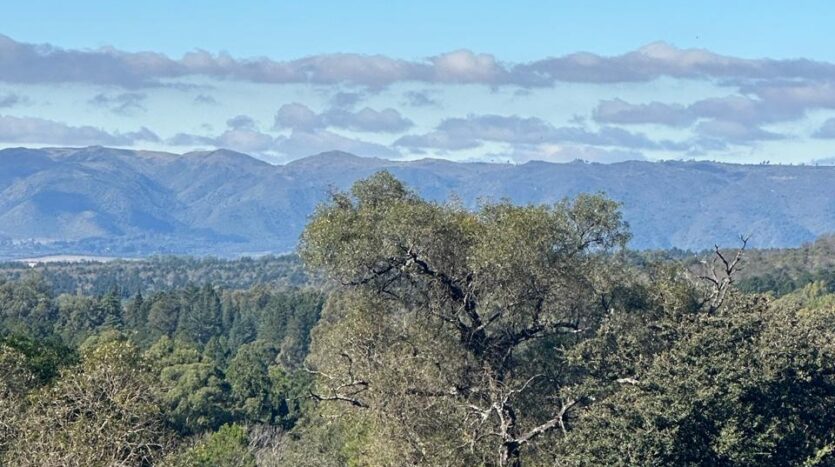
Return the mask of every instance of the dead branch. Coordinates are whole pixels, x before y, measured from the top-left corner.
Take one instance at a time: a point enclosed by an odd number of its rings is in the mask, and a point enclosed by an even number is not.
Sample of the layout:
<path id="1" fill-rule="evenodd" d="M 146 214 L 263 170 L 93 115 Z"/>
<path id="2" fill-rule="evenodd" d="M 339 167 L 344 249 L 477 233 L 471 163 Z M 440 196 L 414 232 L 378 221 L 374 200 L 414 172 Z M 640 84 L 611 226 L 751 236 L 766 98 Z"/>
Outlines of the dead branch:
<path id="1" fill-rule="evenodd" d="M 741 267 L 741 262 L 743 258 L 750 236 L 740 235 L 739 238 L 741 245 L 736 251 L 733 257 L 729 258 L 726 254 L 722 252 L 718 245 L 714 245 L 714 253 L 713 258 L 709 265 L 707 260 L 702 261 L 705 272 L 698 277 L 709 285 L 710 290 L 707 296 L 702 303 L 703 306 L 707 305 L 707 309 L 710 314 L 715 313 L 723 304 L 729 290 L 735 282 L 735 275 Z"/>

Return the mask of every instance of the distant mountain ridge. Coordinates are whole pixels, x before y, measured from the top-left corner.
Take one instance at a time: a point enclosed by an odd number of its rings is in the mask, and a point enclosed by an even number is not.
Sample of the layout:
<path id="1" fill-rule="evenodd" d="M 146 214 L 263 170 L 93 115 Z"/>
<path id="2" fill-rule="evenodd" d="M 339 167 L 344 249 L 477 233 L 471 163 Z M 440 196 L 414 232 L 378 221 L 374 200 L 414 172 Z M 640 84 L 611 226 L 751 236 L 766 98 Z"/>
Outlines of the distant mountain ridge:
<path id="1" fill-rule="evenodd" d="M 342 152 L 324 153 L 277 166 L 234 151 L 222 150 L 176 154 L 95 147 L 84 148 L 0 149 L 0 258 L 62 253 L 137 256 L 162 253 L 231 256 L 293 250 L 310 213 L 332 187 L 347 188 L 355 181 L 385 168 L 430 199 L 443 200 L 454 194 L 472 207 L 482 198 L 508 198 L 517 203 L 549 203 L 584 192 L 602 192 L 623 203 L 623 211 L 634 235 L 632 247 L 702 249 L 717 243 L 730 245 L 739 233 L 753 233 L 753 247 L 791 247 L 835 231 L 835 167 L 724 164 L 709 162 L 648 162 L 634 161 L 611 164 L 530 162 L 525 164 L 462 163 L 433 159 L 404 162 L 362 157 Z"/>

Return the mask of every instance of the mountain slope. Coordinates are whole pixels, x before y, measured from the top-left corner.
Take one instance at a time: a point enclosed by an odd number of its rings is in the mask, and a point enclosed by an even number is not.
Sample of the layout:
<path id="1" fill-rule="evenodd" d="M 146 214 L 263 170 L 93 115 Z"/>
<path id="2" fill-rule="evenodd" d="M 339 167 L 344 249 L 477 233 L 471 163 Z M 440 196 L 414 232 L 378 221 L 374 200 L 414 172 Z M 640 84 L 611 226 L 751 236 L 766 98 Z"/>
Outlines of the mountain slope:
<path id="1" fill-rule="evenodd" d="M 324 153 L 277 167 L 243 154 L 225 150 L 177 154 L 92 147 L 88 148 L 7 149 L 0 151 L 0 257 L 51 253 L 85 253 L 123 255 L 166 253 L 233 255 L 292 250 L 309 214 L 331 187 L 346 188 L 356 180 L 386 168 L 430 199 L 443 200 L 454 194 L 472 207 L 481 199 L 509 199 L 518 203 L 549 203 L 583 192 L 604 192 L 623 203 L 624 214 L 634 233 L 632 247 L 703 249 L 716 243 L 731 244 L 738 233 L 753 233 L 752 245 L 762 247 L 796 246 L 835 229 L 835 167 L 789 166 L 753 166 L 699 162 L 626 162 L 607 165 L 576 162 L 565 164 L 531 162 L 521 165 L 453 162 L 433 159 L 405 162 L 366 158 L 339 152 Z"/>

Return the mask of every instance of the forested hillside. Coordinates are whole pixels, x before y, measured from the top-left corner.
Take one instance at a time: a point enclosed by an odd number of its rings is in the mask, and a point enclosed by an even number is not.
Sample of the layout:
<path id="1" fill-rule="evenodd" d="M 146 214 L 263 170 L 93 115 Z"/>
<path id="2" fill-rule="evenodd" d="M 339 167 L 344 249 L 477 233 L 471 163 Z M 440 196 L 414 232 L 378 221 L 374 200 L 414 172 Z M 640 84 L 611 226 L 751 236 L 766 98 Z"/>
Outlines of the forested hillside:
<path id="1" fill-rule="evenodd" d="M 518 203 L 551 203 L 583 193 L 603 192 L 623 204 L 623 214 L 633 233 L 630 246 L 634 248 L 677 248 L 699 250 L 734 241 L 739 233 L 753 233 L 751 241 L 754 247 L 794 247 L 834 230 L 835 166 L 743 165 L 684 161 L 651 162 L 631 161 L 612 164 L 528 162 L 524 164 L 462 163 L 441 160 L 395 161 L 362 157 L 336 152 L 320 154 L 281 165 L 271 165 L 244 154 L 226 150 L 181 154 L 90 147 L 77 149 L 57 148 L 0 150 L 0 258 L 16 258 L 55 254 L 91 254 L 126 257 L 172 254 L 234 256 L 292 252 L 314 208 L 332 188 L 346 189 L 355 181 L 385 168 L 414 187 L 421 195 L 436 202 L 457 196 L 467 208 L 476 209 L 480 199 L 496 201 L 506 198 Z"/>
<path id="2" fill-rule="evenodd" d="M 626 249 L 632 234 L 618 203 L 600 195 L 582 195 L 553 204 L 520 206 L 508 202 L 484 203 L 474 212 L 455 202 L 429 201 L 384 171 L 335 193 L 317 209 L 302 234 L 298 257 L 238 261 L 167 259 L 140 262 L 47 265 L 31 270 L 7 265 L 0 290 L 0 465 L 344 466 L 419 465 L 530 466 L 569 465 L 834 465 L 835 446 L 835 297 L 823 282 L 796 283 L 779 294 L 747 292 L 736 286 L 778 270 L 826 269 L 829 238 L 805 248 L 807 253 L 726 249 L 706 253 L 704 264 Z"/>

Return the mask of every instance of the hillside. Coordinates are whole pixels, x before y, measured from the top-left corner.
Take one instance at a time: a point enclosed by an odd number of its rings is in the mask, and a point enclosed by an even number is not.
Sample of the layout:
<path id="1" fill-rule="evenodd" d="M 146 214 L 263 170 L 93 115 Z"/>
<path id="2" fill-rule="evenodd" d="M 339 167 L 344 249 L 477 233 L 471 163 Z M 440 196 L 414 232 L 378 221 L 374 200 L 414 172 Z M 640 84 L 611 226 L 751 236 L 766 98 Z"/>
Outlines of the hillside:
<path id="1" fill-rule="evenodd" d="M 506 197 L 517 203 L 548 203 L 583 192 L 604 192 L 623 203 L 623 211 L 634 235 L 631 245 L 636 248 L 678 248 L 699 250 L 717 243 L 731 245 L 739 232 L 753 233 L 752 247 L 795 247 L 835 229 L 835 167 L 724 164 L 708 162 L 626 162 L 610 164 L 528 162 L 520 165 L 452 162 L 443 160 L 389 161 L 331 151 L 276 167 L 244 154 L 225 150 L 177 154 L 92 147 L 76 149 L 58 148 L 34 149 L 14 148 L 0 151 L 0 257 L 10 258 L 55 253 L 102 254 L 113 256 L 136 256 L 165 253 L 231 256 L 292 251 L 309 215 L 332 187 L 347 188 L 353 181 L 385 168 L 430 199 L 441 200 L 453 194 L 472 207 L 482 198 L 497 200 Z"/>

